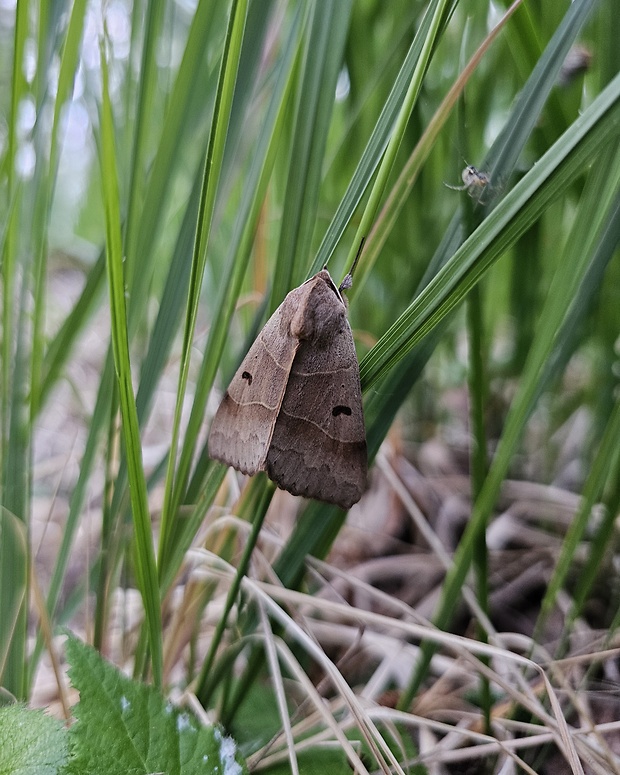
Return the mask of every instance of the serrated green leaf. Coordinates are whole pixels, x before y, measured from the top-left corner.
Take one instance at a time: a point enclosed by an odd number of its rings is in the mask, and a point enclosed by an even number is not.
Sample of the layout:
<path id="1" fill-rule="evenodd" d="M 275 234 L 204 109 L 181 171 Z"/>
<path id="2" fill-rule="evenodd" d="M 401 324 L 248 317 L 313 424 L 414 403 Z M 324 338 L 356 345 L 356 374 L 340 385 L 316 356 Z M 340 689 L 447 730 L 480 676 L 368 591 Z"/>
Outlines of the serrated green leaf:
<path id="1" fill-rule="evenodd" d="M 0 775 L 55 775 L 65 766 L 68 756 L 68 742 L 67 733 L 61 723 L 47 715 L 43 711 L 29 709 L 21 705 L 13 705 L 0 708 Z"/>
<path id="2" fill-rule="evenodd" d="M 247 772 L 232 738 L 224 736 L 218 728 L 201 726 L 194 716 L 173 706 L 153 687 L 132 681 L 107 662 L 93 649 L 71 636 L 67 643 L 67 655 L 71 666 L 70 675 L 73 685 L 80 691 L 80 702 L 73 711 L 78 722 L 69 729 L 72 748 L 72 771 L 97 775 L 141 775 L 164 772 L 168 775 L 219 774 L 240 775 Z"/>

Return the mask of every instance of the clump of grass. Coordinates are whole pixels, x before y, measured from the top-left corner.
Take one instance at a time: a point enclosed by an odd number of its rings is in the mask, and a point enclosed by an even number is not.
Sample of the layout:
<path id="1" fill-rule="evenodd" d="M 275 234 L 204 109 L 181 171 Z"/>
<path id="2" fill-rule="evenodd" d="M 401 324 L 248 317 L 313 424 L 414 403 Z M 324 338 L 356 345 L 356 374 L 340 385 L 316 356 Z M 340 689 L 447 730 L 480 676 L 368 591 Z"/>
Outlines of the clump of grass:
<path id="1" fill-rule="evenodd" d="M 551 773 L 559 754 L 572 770 L 620 771 L 603 708 L 592 693 L 596 679 L 613 675 L 618 589 L 601 581 L 617 561 L 613 527 L 618 510 L 617 283 L 620 159 L 617 149 L 620 86 L 613 2 L 584 0 L 535 11 L 517 1 L 490 31 L 488 2 L 467 8 L 442 0 L 421 9 L 408 3 L 199 3 L 194 11 L 173 3 L 95 8 L 77 0 L 61 15 L 19 4 L 0 18 L 5 80 L 0 91 L 5 127 L 1 148 L 2 218 L 2 498 L 0 562 L 0 676 L 5 689 L 20 700 L 39 696 L 44 653 L 56 657 L 58 625 L 66 624 L 141 677 L 163 686 L 184 685 L 236 735 L 257 764 L 296 763 L 332 743 L 360 772 L 458 764 L 473 758 L 495 773 L 511 766 Z M 365 246 L 350 297 L 350 316 L 358 346 L 373 482 L 357 509 L 358 528 L 344 528 L 345 514 L 321 503 L 302 504 L 275 490 L 263 475 L 247 483 L 207 458 L 206 433 L 218 396 L 259 328 L 287 291 L 325 264 L 344 276 L 363 237 Z M 473 163 L 487 182 L 480 197 L 445 187 Z M 564 63 L 574 45 L 592 47 L 591 67 L 568 76 Z"/>

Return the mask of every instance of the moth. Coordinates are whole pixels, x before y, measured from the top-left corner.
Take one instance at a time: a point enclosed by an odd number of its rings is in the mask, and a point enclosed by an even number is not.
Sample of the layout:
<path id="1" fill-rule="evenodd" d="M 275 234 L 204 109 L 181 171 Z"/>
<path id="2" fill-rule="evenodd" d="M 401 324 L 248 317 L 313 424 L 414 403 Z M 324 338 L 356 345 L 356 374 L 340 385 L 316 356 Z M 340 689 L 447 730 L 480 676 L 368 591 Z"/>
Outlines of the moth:
<path id="1" fill-rule="evenodd" d="M 294 494 L 335 504 L 346 510 L 359 500 L 367 484 L 367 452 L 358 361 L 342 292 L 351 285 L 351 275 L 337 288 L 326 268 L 290 292 L 265 325 L 248 352 L 232 380 L 212 422 L 208 445 L 209 455 L 251 476 L 262 470 L 280 487 Z"/>

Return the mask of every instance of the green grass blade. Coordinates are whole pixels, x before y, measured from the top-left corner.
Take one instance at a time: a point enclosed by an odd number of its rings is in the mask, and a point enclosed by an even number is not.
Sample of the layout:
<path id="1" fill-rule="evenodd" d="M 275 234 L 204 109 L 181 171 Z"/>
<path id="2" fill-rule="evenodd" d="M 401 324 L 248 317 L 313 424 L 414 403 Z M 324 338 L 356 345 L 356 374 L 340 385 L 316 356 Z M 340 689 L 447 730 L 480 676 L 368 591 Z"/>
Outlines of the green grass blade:
<path id="1" fill-rule="evenodd" d="M 102 44 L 101 58 L 102 80 L 101 132 L 101 168 L 103 188 L 103 198 L 106 221 L 106 261 L 109 289 L 113 351 L 118 386 L 124 448 L 127 457 L 135 541 L 137 577 L 142 595 L 149 636 L 154 681 L 157 686 L 162 685 L 162 656 L 160 600 L 145 477 L 143 468 L 141 442 L 131 375 L 123 263 L 120 206 L 114 142 L 114 125 L 109 94 L 107 64 Z"/>
<path id="2" fill-rule="evenodd" d="M 135 272 L 144 276 L 144 263 L 141 256 L 137 255 L 137 245 L 140 221 L 143 208 L 144 191 L 147 174 L 149 141 L 149 131 L 152 126 L 152 118 L 155 113 L 155 95 L 159 73 L 157 57 L 165 5 L 161 0 L 154 0 L 145 6 L 145 31 L 142 43 L 142 57 L 139 71 L 140 77 L 137 93 L 137 107 L 134 125 L 134 139 L 131 155 L 128 188 L 129 192 L 124 244 L 127 264 L 127 281 L 129 289 L 133 291 Z"/>
<path id="3" fill-rule="evenodd" d="M 617 482 L 620 475 L 620 447 L 617 442 L 620 435 L 620 402 L 616 406 L 603 435 L 598 452 L 593 462 L 591 470 L 582 490 L 582 501 L 563 543 L 561 554 L 547 589 L 537 624 L 537 630 L 541 631 L 563 584 L 571 571 L 570 565 L 574 563 L 578 545 L 586 531 L 593 512 L 593 507 L 600 501 L 607 482 Z M 577 583 L 574 603 L 566 619 L 564 631 L 569 632 L 574 621 L 581 614 L 584 605 L 601 568 L 605 566 L 605 556 L 608 552 L 609 542 L 612 536 L 614 512 L 606 508 L 606 514 L 597 537 L 592 543 L 590 554 L 586 566 L 580 574 Z"/>
<path id="4" fill-rule="evenodd" d="M 555 603 L 559 591 L 566 580 L 578 546 L 584 534 L 594 506 L 601 496 L 604 487 L 610 476 L 610 471 L 617 467 L 620 410 L 617 403 L 601 439 L 598 452 L 582 489 L 582 502 L 565 538 L 560 555 L 541 606 L 538 627 L 543 627 L 546 619 Z M 609 216 L 592 263 L 599 284 L 606 267 L 620 241 L 620 192 L 611 206 Z M 591 188 L 589 210 L 593 219 L 598 211 L 605 210 L 605 193 L 601 186 Z M 582 317 L 589 299 L 582 298 L 582 294 L 577 294 L 569 311 L 570 328 L 574 330 L 578 321 L 570 318 Z M 614 168 L 613 161 L 605 159 L 603 166 L 606 173 Z M 580 287 L 590 290 L 591 284 L 585 280 Z M 616 172 L 615 183 L 619 187 L 620 174 Z M 582 598 L 587 591 L 578 586 Z M 614 176 L 609 174 L 608 178 L 613 186 Z M 552 362 L 553 372 L 557 369 L 556 364 Z M 584 230 L 589 220 L 581 225 Z M 620 167 L 617 160 L 616 171 Z"/>
<path id="5" fill-rule="evenodd" d="M 555 34 L 540 58 L 536 60 L 536 65 L 511 114 L 511 120 L 507 121 L 491 151 L 485 160 L 485 168 L 490 174 L 492 185 L 496 185 L 500 193 L 502 184 L 507 181 L 515 166 L 524 146 L 524 139 L 529 139 L 544 106 L 556 83 L 562 64 L 598 0 L 578 0 L 571 4 Z M 549 112 L 555 115 L 558 108 Z M 522 7 L 518 13 L 524 13 Z"/>
<path id="6" fill-rule="evenodd" d="M 136 396 L 136 410 L 140 428 L 145 423 L 176 334 L 184 303 L 187 298 L 187 290 L 190 268 L 189 258 L 191 254 L 198 208 L 201 175 L 197 173 L 195 182 L 177 238 L 159 307 L 158 313 L 145 357 L 141 365 L 139 385 Z M 123 508 L 123 503 L 126 499 L 127 471 L 127 460 L 122 456 L 117 476 L 114 481 L 114 490 L 112 498 L 112 509 L 113 513 Z"/>
<path id="7" fill-rule="evenodd" d="M 270 32 L 274 23 L 274 11 L 277 7 L 275 0 L 262 0 L 262 3 L 250 3 L 248 10 L 242 49 L 241 48 L 237 77 L 233 99 L 222 167 L 224 172 L 222 180 L 226 180 L 241 158 L 250 112 L 258 74 L 262 72 L 264 52 L 268 49 Z M 302 13 L 299 7 L 294 11 L 297 18 Z"/>
<path id="8" fill-rule="evenodd" d="M 382 199 L 400 147 L 415 104 L 421 88 L 423 79 L 429 66 L 432 54 L 436 47 L 450 7 L 448 0 L 439 0 L 433 5 L 429 5 L 427 12 L 431 19 L 427 35 L 425 36 L 421 51 L 386 150 L 378 171 L 346 262 L 347 269 L 352 267 L 359 247 L 368 234 L 374 221 Z M 370 267 L 362 260 L 356 275 L 355 292 L 363 286 L 364 280 Z"/>
<path id="9" fill-rule="evenodd" d="M 201 287 L 206 261 L 206 255 L 225 145 L 228 121 L 234 92 L 234 88 L 247 11 L 247 0 L 233 0 L 230 13 L 215 102 L 212 125 L 207 151 L 199 212 L 199 217 L 193 255 L 178 388 L 177 399 L 162 518 L 159 553 L 162 559 L 172 532 L 174 515 L 181 498 L 180 487 L 175 485 L 174 474 L 176 455 L 180 432 L 181 413 L 188 377 L 192 342 L 195 329 Z"/>
<path id="10" fill-rule="evenodd" d="M 426 13 L 414 38 L 379 116 L 370 138 L 346 190 L 326 231 L 309 272 L 312 275 L 327 265 L 383 157 L 394 124 L 402 105 L 431 25 L 433 17 L 431 13 Z"/>
<path id="11" fill-rule="evenodd" d="M 607 466 L 608 472 L 607 492 L 605 493 L 601 503 L 603 517 L 593 539 L 587 562 L 579 577 L 574 596 L 574 603 L 566 618 L 564 635 L 569 637 L 574 621 L 581 615 L 595 583 L 609 569 L 609 548 L 614 538 L 615 523 L 620 507 L 620 457 L 617 444 L 618 432 L 618 404 L 612 413 L 608 427 L 610 432 L 606 432 L 596 462 Z M 620 610 L 615 606 L 615 612 L 609 626 L 609 639 L 614 637 L 620 625 Z M 615 445 L 611 451 L 609 462 L 603 463 L 602 454 L 607 441 L 615 431 Z"/>
<path id="12" fill-rule="evenodd" d="M 292 287 L 301 283 L 306 268 L 316 216 L 324 152 L 333 105 L 337 77 L 340 67 L 352 0 L 329 0 L 321 3 L 314 3 L 296 97 L 288 171 L 279 244 L 268 313 L 272 313 Z"/>
<path id="13" fill-rule="evenodd" d="M 11 80 L 10 110 L 3 172 L 6 176 L 7 220 L 2 257 L 2 335 L 1 356 L 2 387 L 0 400 L 1 466 L 0 492 L 2 505 L 15 517 L 27 525 L 29 509 L 30 481 L 30 446 L 27 430 L 28 425 L 25 410 L 28 405 L 28 334 L 29 318 L 24 313 L 24 301 L 29 298 L 30 267 L 25 267 L 20 285 L 19 263 L 24 249 L 20 227 L 23 202 L 23 189 L 16 173 L 16 159 L 18 151 L 18 119 L 21 102 L 29 92 L 22 65 L 28 36 L 30 6 L 28 2 L 21 2 L 16 9 Z M 5 530 L 0 548 L 0 619 L 13 623 L 9 648 L 0 673 L 0 681 L 7 690 L 20 699 L 26 699 L 24 662 L 26 653 L 27 595 L 23 596 L 22 585 L 27 589 L 28 575 L 27 566 L 16 542 L 14 531 Z"/>
<path id="14" fill-rule="evenodd" d="M 204 141 L 201 136 L 197 139 L 192 137 L 193 117 L 205 103 L 210 105 L 215 87 L 215 79 L 205 55 L 213 29 L 217 24 L 214 3 L 199 2 L 188 35 L 183 55 L 168 102 L 162 130 L 142 195 L 143 203 L 136 201 L 139 212 L 135 216 L 134 224 L 128 237 L 133 241 L 127 260 L 133 267 L 131 279 L 131 305 L 129 311 L 130 332 L 132 337 L 143 315 L 143 301 L 148 298 L 148 288 L 157 266 L 156 240 L 165 222 L 165 207 L 174 183 L 182 168 L 185 148 L 195 144 L 202 149 Z M 148 111 L 145 105 L 145 120 L 148 124 Z"/>
<path id="15" fill-rule="evenodd" d="M 0 630 L 0 674 L 1 684 L 6 691 L 13 691 L 8 685 L 20 676 L 9 673 L 11 653 L 19 642 L 17 635 L 28 593 L 27 570 L 29 562 L 26 531 L 24 522 L 0 505 L 0 543 L 3 548 L 3 570 L 12 570 L 11 595 L 3 595 L 1 606 L 3 626 Z"/>
<path id="16" fill-rule="evenodd" d="M 86 4 L 85 0 L 78 0 L 72 7 L 61 57 L 51 133 L 49 141 L 49 159 L 47 159 L 42 130 L 37 133 L 39 146 L 37 155 L 39 172 L 34 215 L 33 242 L 35 285 L 34 289 L 33 340 L 31 367 L 30 410 L 32 418 L 38 414 L 40 408 L 45 345 L 43 330 L 46 297 L 45 286 L 47 275 L 48 232 L 51 205 L 56 183 L 59 149 L 59 133 L 61 110 L 71 96 L 77 70 Z"/>

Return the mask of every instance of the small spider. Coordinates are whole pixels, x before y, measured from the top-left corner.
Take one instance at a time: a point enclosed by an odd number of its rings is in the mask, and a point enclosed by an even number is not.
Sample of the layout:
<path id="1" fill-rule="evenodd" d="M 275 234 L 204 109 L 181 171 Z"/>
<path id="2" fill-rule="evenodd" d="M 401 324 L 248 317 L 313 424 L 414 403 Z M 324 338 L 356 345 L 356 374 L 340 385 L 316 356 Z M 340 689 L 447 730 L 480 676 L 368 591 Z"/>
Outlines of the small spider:
<path id="1" fill-rule="evenodd" d="M 448 188 L 459 191 L 466 190 L 471 194 L 477 190 L 483 190 L 490 182 L 490 178 L 488 174 L 478 170 L 474 165 L 468 165 L 463 170 L 461 176 L 463 182 L 463 186 L 455 186 L 445 183 Z"/>
<path id="2" fill-rule="evenodd" d="M 463 170 L 461 176 L 463 183 L 461 186 L 455 186 L 445 183 L 443 184 L 450 189 L 460 191 L 467 191 L 471 197 L 482 204 L 482 197 L 486 188 L 490 185 L 490 176 L 485 172 L 478 170 L 474 165 L 467 165 Z"/>

